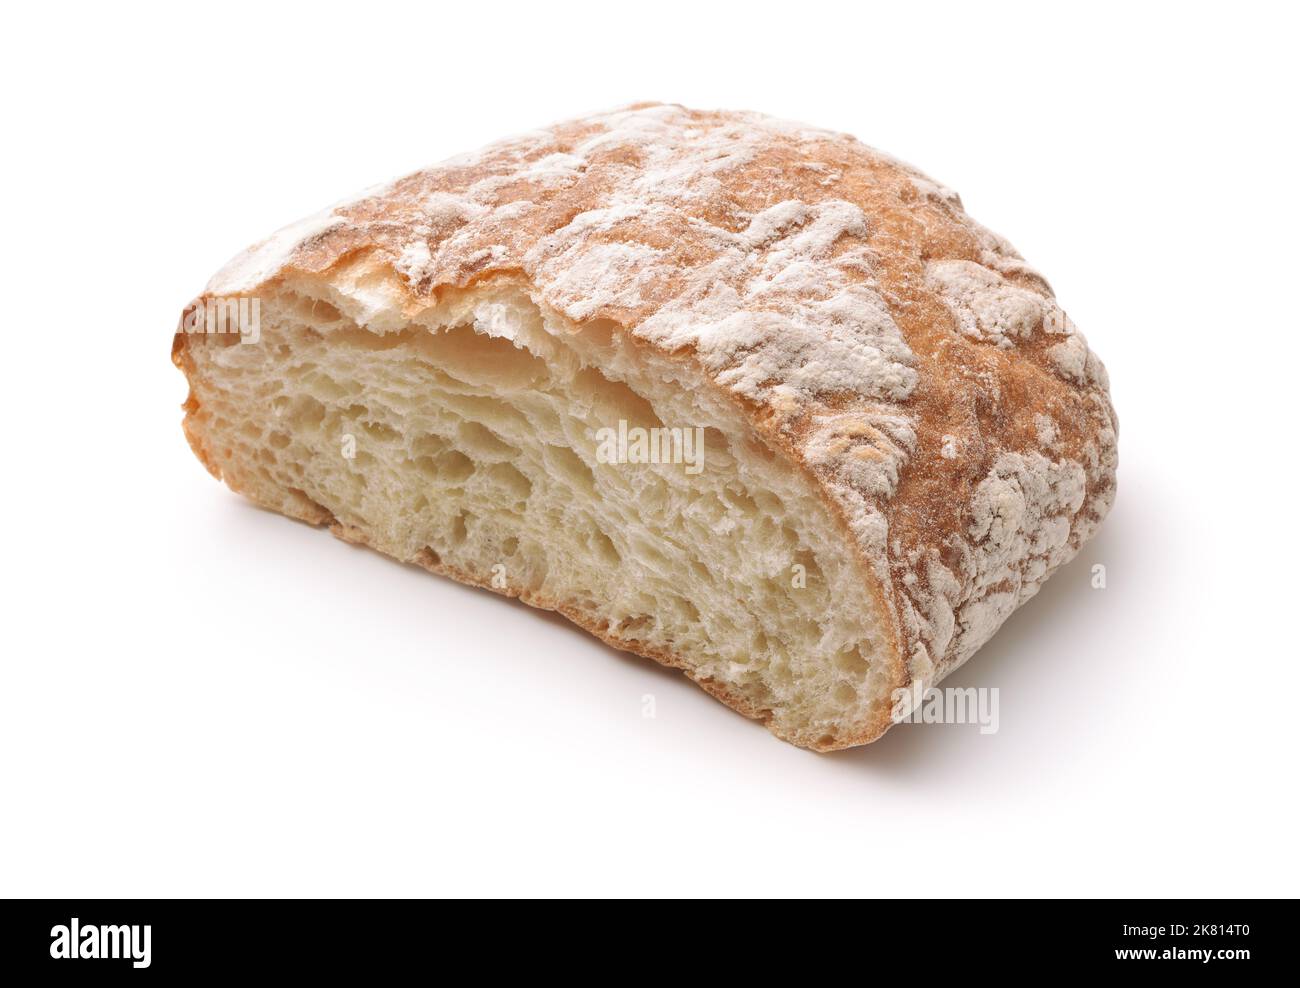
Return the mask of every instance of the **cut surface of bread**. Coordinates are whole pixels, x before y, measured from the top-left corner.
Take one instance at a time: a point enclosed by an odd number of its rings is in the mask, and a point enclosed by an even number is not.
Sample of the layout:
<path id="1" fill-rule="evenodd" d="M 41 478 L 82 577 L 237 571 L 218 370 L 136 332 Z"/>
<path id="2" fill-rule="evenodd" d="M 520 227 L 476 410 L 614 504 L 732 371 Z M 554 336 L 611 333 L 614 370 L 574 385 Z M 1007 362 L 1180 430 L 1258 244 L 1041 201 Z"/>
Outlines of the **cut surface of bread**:
<path id="1" fill-rule="evenodd" d="M 191 382 L 184 430 L 209 470 L 258 503 L 436 572 L 559 611 L 610 643 L 681 669 L 712 694 L 790 742 L 823 751 L 871 741 L 889 727 L 901 692 L 932 684 L 963 661 L 1094 531 L 1114 495 L 1115 427 L 1101 367 L 1037 276 L 1003 242 L 968 219 L 954 196 L 907 167 L 845 137 L 759 117 L 647 105 L 556 126 L 416 174 L 288 229 L 233 260 L 184 314 L 172 354 Z"/>

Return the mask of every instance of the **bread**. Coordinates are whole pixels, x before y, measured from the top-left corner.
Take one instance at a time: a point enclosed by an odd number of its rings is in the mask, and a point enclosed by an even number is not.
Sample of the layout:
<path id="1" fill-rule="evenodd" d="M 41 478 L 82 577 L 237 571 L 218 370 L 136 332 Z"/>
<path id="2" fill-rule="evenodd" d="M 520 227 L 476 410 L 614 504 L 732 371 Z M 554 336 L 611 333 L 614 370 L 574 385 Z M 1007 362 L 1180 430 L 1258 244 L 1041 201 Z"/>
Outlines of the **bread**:
<path id="1" fill-rule="evenodd" d="M 795 744 L 824 751 L 873 741 L 889 727 L 895 691 L 932 685 L 964 662 L 1096 531 L 1115 494 L 1116 424 L 1103 367 L 1056 303 L 1048 284 L 1002 239 L 967 217 L 956 194 L 850 137 L 755 115 L 646 104 L 538 130 L 408 176 L 283 230 L 232 260 L 185 311 L 172 354 L 190 383 L 183 428 L 195 453 L 213 474 L 258 503 L 429 570 L 558 611 L 610 644 L 680 669 L 711 694 Z"/>

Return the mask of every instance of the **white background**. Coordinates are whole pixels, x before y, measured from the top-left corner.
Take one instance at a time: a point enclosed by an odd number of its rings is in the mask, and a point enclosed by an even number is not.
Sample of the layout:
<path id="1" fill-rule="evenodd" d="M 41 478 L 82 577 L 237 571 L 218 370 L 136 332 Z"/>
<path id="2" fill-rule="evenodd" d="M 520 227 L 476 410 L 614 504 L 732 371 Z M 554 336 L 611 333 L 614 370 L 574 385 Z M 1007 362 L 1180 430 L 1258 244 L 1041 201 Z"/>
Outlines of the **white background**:
<path id="1" fill-rule="evenodd" d="M 0 648 L 0 894 L 25 896 L 562 894 L 1211 896 L 1300 894 L 1297 860 L 1296 423 L 1298 254 L 1295 27 L 1278 6 L 971 4 L 664 3 L 391 5 L 11 6 L 6 15 L 4 199 L 3 633 Z M 1109 369 L 1121 425 L 1120 498 L 1099 536 L 949 682 L 1001 689 L 1001 732 L 905 725 L 870 747 L 823 757 L 785 745 L 653 663 L 612 651 L 555 617 L 428 575 L 250 506 L 206 475 L 181 438 L 182 378 L 167 359 L 177 313 L 224 260 L 273 229 L 376 182 L 553 120 L 643 99 L 762 111 L 852 133 L 928 171 L 1042 270 Z M 1107 589 L 1090 588 L 1093 564 L 1107 566 Z"/>

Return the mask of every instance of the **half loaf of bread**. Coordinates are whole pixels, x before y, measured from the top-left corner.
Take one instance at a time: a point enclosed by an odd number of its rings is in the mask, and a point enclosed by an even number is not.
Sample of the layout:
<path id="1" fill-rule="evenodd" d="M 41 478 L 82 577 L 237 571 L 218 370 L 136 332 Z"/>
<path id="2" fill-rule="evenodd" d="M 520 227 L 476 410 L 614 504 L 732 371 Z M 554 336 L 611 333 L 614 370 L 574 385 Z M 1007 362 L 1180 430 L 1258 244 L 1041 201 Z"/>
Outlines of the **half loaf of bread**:
<path id="1" fill-rule="evenodd" d="M 639 105 L 525 134 L 406 177 L 281 231 L 232 260 L 184 312 L 172 353 L 191 385 L 183 426 L 193 450 L 213 474 L 260 504 L 435 572 L 558 611 L 610 644 L 681 669 L 708 692 L 792 743 L 824 751 L 869 742 L 888 729 L 900 690 L 931 685 L 969 658 L 1096 529 L 1113 500 L 1117 433 L 1104 370 L 1039 277 L 1006 242 L 967 217 L 956 194 L 850 137 L 751 114 Z"/>

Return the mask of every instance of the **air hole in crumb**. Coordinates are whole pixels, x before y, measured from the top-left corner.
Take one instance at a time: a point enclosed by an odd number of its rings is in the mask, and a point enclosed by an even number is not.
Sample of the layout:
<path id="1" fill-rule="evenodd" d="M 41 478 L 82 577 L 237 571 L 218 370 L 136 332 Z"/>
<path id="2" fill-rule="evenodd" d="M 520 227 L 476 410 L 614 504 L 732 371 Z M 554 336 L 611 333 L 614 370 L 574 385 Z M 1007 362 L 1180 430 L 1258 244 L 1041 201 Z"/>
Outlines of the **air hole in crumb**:
<path id="1" fill-rule="evenodd" d="M 465 420 L 459 427 L 459 438 L 463 444 L 479 457 L 493 458 L 514 457 L 519 455 L 519 450 L 503 440 L 493 430 L 478 422 Z"/>
<path id="2" fill-rule="evenodd" d="M 837 669 L 859 679 L 864 678 L 869 670 L 869 663 L 858 649 L 848 649 L 837 654 L 834 659 L 834 663 Z"/>
<path id="3" fill-rule="evenodd" d="M 555 445 L 547 445 L 544 454 L 548 469 L 555 471 L 561 479 L 579 491 L 588 494 L 594 494 L 596 490 L 595 479 L 591 470 L 578 454 L 566 447 Z"/>
<path id="4" fill-rule="evenodd" d="M 635 639 L 638 634 L 654 626 L 654 620 L 652 616 L 643 614 L 628 619 L 622 622 L 616 631 L 622 638 Z"/>
<path id="5" fill-rule="evenodd" d="M 756 516 L 762 513 L 757 503 L 747 490 L 743 489 L 738 490 L 729 489 L 727 493 L 729 499 L 734 506 L 751 516 Z"/>
<path id="6" fill-rule="evenodd" d="M 467 513 L 463 512 L 456 516 L 453 523 L 451 536 L 454 544 L 459 545 L 464 543 L 467 538 L 468 532 L 466 517 Z"/>
<path id="7" fill-rule="evenodd" d="M 532 483 L 526 476 L 510 463 L 499 463 L 488 467 L 485 473 L 497 487 L 505 492 L 516 503 L 524 501 L 532 494 Z"/>
<path id="8" fill-rule="evenodd" d="M 595 529 L 591 534 L 590 544 L 604 562 L 613 565 L 621 564 L 621 556 L 612 540 L 601 529 Z"/>
<path id="9" fill-rule="evenodd" d="M 316 300 L 311 304 L 311 313 L 314 320 L 325 322 L 335 322 L 340 321 L 343 317 L 341 312 L 334 306 L 327 302 Z"/>
<path id="10" fill-rule="evenodd" d="M 582 324 L 580 328 L 583 337 L 592 345 L 598 347 L 607 347 L 612 345 L 615 332 L 617 328 L 615 323 L 606 319 L 595 319 Z"/>
<path id="11" fill-rule="evenodd" d="M 398 442 L 402 437 L 396 430 L 381 422 L 368 421 L 362 423 L 362 428 L 370 438 L 380 442 Z"/>
<path id="12" fill-rule="evenodd" d="M 450 483 L 460 483 L 474 473 L 474 463 L 469 457 L 457 450 L 452 449 L 442 454 L 435 461 L 438 474 Z"/>

